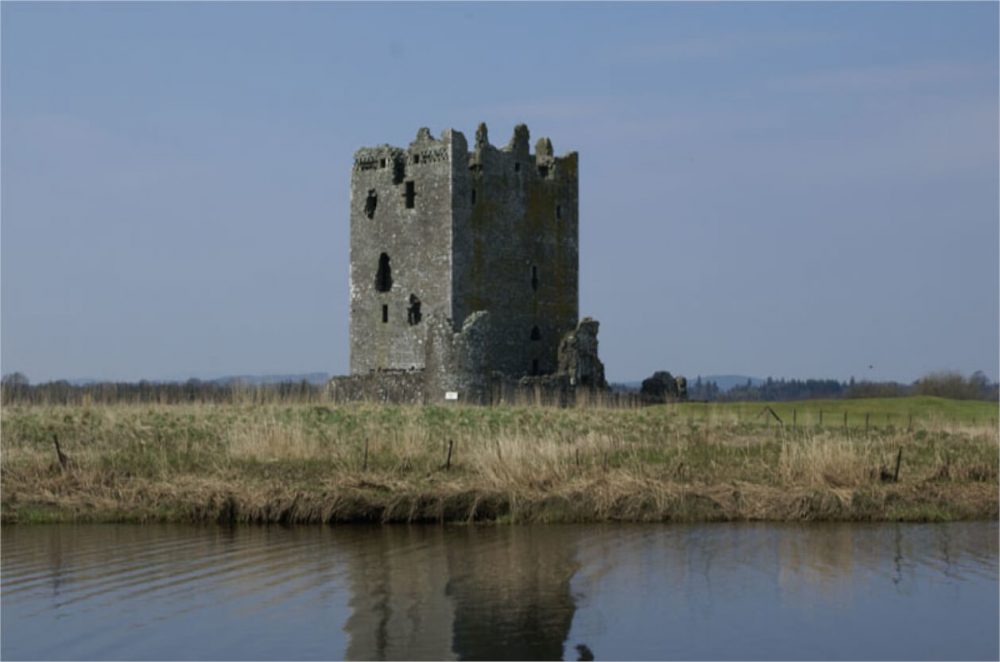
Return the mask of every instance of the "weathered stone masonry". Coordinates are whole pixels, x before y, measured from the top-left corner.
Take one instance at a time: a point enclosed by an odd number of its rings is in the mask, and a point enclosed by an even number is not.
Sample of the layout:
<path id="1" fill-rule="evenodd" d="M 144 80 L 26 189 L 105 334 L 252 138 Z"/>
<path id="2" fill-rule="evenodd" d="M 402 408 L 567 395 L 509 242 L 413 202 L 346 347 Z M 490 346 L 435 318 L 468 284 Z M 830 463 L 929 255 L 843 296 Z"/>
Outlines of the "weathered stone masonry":
<path id="1" fill-rule="evenodd" d="M 423 128 L 406 150 L 386 145 L 357 150 L 352 175 L 350 211 L 350 377 L 333 380 L 334 393 L 400 399 L 389 395 L 423 380 L 412 401 L 444 401 L 446 393 L 457 393 L 459 401 L 488 401 L 499 380 L 519 380 L 605 388 L 603 367 L 597 357 L 596 322 L 588 321 L 578 334 L 578 157 L 574 151 L 557 158 L 547 137 L 539 140 L 531 154 L 527 126 L 519 125 L 505 148 L 491 146 L 485 125 L 480 125 L 471 149 L 461 132 L 447 129 L 438 140 Z M 579 348 L 586 356 L 570 355 Z"/>

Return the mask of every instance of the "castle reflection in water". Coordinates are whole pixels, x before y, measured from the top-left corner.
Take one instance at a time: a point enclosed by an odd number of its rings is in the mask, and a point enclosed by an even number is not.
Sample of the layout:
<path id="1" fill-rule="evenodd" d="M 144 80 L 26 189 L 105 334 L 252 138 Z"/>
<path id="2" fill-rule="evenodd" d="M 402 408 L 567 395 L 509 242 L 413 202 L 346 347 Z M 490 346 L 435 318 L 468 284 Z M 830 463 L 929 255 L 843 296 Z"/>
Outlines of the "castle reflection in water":
<path id="1" fill-rule="evenodd" d="M 569 584 L 577 569 L 575 529 L 568 527 L 468 527 L 446 529 L 438 527 L 387 527 L 365 530 L 353 544 L 349 570 L 352 613 L 344 627 L 349 635 L 347 659 L 406 659 L 414 657 L 437 659 L 562 659 L 575 608 Z"/>

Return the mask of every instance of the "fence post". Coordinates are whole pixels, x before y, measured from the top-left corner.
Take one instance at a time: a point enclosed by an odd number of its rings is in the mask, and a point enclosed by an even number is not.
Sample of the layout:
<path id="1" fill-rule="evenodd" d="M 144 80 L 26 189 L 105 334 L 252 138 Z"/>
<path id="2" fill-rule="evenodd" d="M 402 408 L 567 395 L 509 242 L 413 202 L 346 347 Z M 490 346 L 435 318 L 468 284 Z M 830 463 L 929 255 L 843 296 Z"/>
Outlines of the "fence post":
<path id="1" fill-rule="evenodd" d="M 865 417 L 865 433 L 868 434 L 869 430 L 869 421 L 870 413 L 866 412 Z"/>
<path id="2" fill-rule="evenodd" d="M 848 429 L 848 413 L 845 409 L 843 417 L 843 422 L 844 432 L 846 433 Z"/>
<path id="3" fill-rule="evenodd" d="M 793 431 L 794 433 L 797 429 L 797 410 L 793 408 L 793 419 L 792 423 Z"/>
<path id="4" fill-rule="evenodd" d="M 822 427 L 823 423 L 823 410 L 820 410 L 819 413 L 819 427 Z"/>

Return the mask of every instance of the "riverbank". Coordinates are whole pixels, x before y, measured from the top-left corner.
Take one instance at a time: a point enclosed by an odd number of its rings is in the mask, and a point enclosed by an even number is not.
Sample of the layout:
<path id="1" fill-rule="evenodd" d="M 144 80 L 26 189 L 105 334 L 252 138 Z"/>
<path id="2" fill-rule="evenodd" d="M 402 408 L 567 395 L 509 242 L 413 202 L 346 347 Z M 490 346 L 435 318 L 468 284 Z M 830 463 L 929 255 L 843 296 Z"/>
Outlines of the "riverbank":
<path id="1" fill-rule="evenodd" d="M 797 403 L 791 421 L 784 403 L 773 417 L 759 405 L 673 405 L 635 409 L 460 408 L 297 405 L 127 405 L 80 407 L 7 406 L 2 413 L 2 519 L 4 523 L 55 521 L 163 521 L 288 523 L 455 521 L 545 522 L 767 520 L 934 521 L 998 518 L 998 449 L 995 403 L 981 403 L 970 415 L 967 402 L 954 405 L 962 415 L 949 416 L 949 400 L 894 400 L 892 414 L 881 413 L 875 400 L 866 403 L 871 412 L 849 417 L 846 425 L 828 409 L 821 427 L 810 403 Z"/>

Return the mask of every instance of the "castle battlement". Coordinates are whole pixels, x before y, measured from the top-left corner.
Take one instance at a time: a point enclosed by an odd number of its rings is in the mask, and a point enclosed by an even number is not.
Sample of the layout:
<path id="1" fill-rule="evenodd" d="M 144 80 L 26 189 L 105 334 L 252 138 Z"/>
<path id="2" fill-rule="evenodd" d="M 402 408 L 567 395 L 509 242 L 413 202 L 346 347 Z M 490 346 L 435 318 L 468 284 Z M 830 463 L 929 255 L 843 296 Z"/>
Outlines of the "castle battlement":
<path id="1" fill-rule="evenodd" d="M 463 133 L 447 129 L 440 139 L 435 139 L 427 127 L 420 129 L 415 139 L 406 149 L 386 144 L 358 149 L 354 156 L 354 171 L 370 171 L 447 161 L 449 157 L 448 144 L 462 145 L 467 144 Z M 551 140 L 545 136 L 536 142 L 534 154 L 529 151 L 529 131 L 524 124 L 516 126 L 511 138 L 506 145 L 499 147 L 490 144 L 486 124 L 480 124 L 472 150 L 467 153 L 470 168 L 474 170 L 482 163 L 485 154 L 514 163 L 519 159 L 526 165 L 534 166 L 539 177 L 545 178 L 551 175 L 547 169 L 557 167 L 560 162 L 578 159 L 577 152 L 573 151 L 558 157 L 554 155 Z M 525 168 L 525 174 L 531 173 L 531 169 Z"/>

